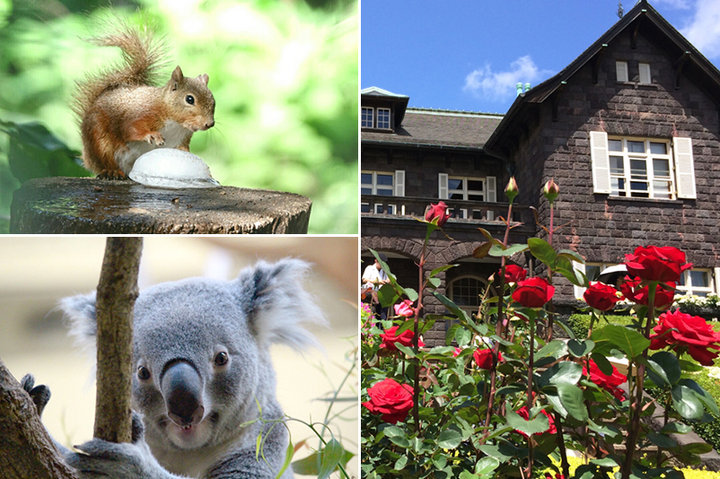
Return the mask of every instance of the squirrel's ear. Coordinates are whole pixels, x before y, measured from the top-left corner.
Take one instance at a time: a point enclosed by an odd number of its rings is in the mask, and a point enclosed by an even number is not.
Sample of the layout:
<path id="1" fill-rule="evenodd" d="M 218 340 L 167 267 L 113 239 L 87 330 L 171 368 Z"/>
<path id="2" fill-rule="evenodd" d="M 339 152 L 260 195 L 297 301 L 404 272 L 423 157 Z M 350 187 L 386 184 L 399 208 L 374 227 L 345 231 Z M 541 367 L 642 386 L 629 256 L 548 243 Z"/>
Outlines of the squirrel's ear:
<path id="1" fill-rule="evenodd" d="M 300 323 L 325 323 L 323 314 L 303 287 L 310 265 L 300 260 L 287 258 L 274 263 L 258 262 L 255 266 L 243 270 L 233 283 L 233 287 L 240 302 L 246 311 L 251 328 L 259 343 L 266 347 L 273 343 L 285 343 L 298 350 L 308 346 L 317 346 L 317 342 L 311 334 L 302 327 Z"/>
<path id="2" fill-rule="evenodd" d="M 209 77 L 208 74 L 202 74 L 197 77 L 197 79 L 201 81 L 203 84 L 207 85 L 209 81 Z"/>
<path id="3" fill-rule="evenodd" d="M 173 72 L 171 76 L 171 81 L 173 84 L 173 90 L 176 90 L 178 85 L 183 79 L 184 78 L 183 73 L 180 66 L 178 65 Z"/>

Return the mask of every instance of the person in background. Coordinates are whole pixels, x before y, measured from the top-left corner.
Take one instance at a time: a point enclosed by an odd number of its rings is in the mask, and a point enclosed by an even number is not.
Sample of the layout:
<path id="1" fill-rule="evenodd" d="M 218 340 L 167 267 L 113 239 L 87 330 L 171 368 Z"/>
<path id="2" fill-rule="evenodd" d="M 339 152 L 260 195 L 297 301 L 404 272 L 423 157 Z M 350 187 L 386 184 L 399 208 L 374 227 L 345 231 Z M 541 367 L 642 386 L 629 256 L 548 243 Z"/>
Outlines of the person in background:
<path id="1" fill-rule="evenodd" d="M 382 285 L 389 283 L 389 279 L 386 272 L 383 270 L 379 261 L 375 259 L 373 264 L 367 266 L 364 271 L 362 277 L 362 288 L 361 297 L 370 303 L 374 312 L 379 319 L 386 319 L 387 315 L 387 308 L 382 308 L 378 299 L 378 291 Z M 381 260 L 387 264 L 387 257 L 380 252 L 379 256 Z"/>

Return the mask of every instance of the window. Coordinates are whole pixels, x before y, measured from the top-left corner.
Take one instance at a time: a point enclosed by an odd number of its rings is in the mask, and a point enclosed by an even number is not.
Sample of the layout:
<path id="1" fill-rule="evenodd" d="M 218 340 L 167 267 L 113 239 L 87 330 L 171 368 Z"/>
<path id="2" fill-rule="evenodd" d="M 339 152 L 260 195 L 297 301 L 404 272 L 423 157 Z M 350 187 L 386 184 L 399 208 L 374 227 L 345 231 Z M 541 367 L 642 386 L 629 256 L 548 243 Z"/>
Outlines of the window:
<path id="1" fill-rule="evenodd" d="M 622 138 L 610 137 L 604 132 L 590 132 L 591 160 L 592 164 L 594 192 L 610 194 L 610 196 L 662 199 L 686 198 L 691 199 L 696 198 L 691 138 L 674 137 L 672 141 L 665 139 Z"/>
<path id="2" fill-rule="evenodd" d="M 704 297 L 714 292 L 713 278 L 711 270 L 699 269 L 694 269 L 689 271 L 685 271 L 677 285 L 677 290 L 685 294 L 694 295 Z"/>
<path id="3" fill-rule="evenodd" d="M 672 174 L 672 160 L 669 143 L 665 141 L 618 139 L 609 139 L 608 144 L 610 167 L 611 194 L 617 196 L 623 196 L 672 199 L 674 195 L 674 184 Z"/>
<path id="4" fill-rule="evenodd" d="M 646 63 L 638 63 L 639 75 L 639 84 L 650 84 L 652 83 L 650 67 L 650 64 Z"/>
<path id="5" fill-rule="evenodd" d="M 366 195 L 393 196 L 394 192 L 393 183 L 394 185 L 394 173 L 378 172 L 361 172 L 361 194 Z"/>
<path id="6" fill-rule="evenodd" d="M 448 177 L 448 199 L 468 200 L 479 201 L 485 201 L 485 178 L 479 178 L 453 177 Z"/>
<path id="7" fill-rule="evenodd" d="M 390 109 L 384 108 L 377 108 L 377 123 L 376 127 L 379 129 L 390 129 Z"/>
<path id="8" fill-rule="evenodd" d="M 361 128 L 373 128 L 373 123 L 374 109 L 367 107 L 362 107 L 361 114 Z"/>
<path id="9" fill-rule="evenodd" d="M 449 294 L 454 303 L 469 313 L 476 312 L 480 304 L 480 299 L 484 292 L 486 284 L 482 279 L 470 276 L 465 276 L 456 279 L 451 282 L 449 286 Z"/>
<path id="10" fill-rule="evenodd" d="M 616 72 L 617 82 L 626 82 L 629 80 L 628 71 L 628 63 L 625 61 L 616 61 Z"/>

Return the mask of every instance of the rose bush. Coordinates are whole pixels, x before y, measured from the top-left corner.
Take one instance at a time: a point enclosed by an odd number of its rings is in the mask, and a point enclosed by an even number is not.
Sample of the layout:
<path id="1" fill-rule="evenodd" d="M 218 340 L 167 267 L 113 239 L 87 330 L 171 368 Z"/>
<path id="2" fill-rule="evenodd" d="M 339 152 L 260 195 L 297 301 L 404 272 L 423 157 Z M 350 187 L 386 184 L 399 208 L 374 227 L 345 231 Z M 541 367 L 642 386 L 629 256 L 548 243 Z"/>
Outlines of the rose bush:
<path id="1" fill-rule="evenodd" d="M 414 307 L 413 315 L 373 323 L 362 341 L 363 373 L 362 478 L 448 478 L 471 479 L 512 478 L 535 479 L 552 470 L 552 476 L 574 479 L 655 477 L 678 478 L 674 463 L 694 464 L 709 447 L 704 444 L 681 445 L 671 436 L 691 430 L 682 421 L 699 421 L 712 414 L 720 415 L 714 400 L 698 383 L 682 375 L 699 367 L 693 361 L 706 362 L 720 350 L 719 335 L 711 334 L 703 323 L 670 313 L 658 315 L 671 307 L 676 282 L 690 264 L 680 250 L 658 246 L 642 246 L 627 256 L 628 277 L 621 287 L 631 315 L 625 324 L 609 324 L 601 319 L 618 296 L 613 288 L 590 284 L 582 271 L 573 265 L 585 262 L 576 252 L 552 247 L 554 210 L 550 202 L 550 224 L 545 238 L 530 238 L 525 245 L 499 241 L 485 230 L 473 257 L 496 261 L 507 276 L 495 275 L 495 297 L 486 297 L 472 315 L 435 289 L 451 265 L 424 271 L 426 242 L 439 223 L 437 216 L 427 215 L 427 236 L 417 262 L 421 281 L 417 290 L 401 286 L 392 274 L 380 295 L 386 307 L 409 299 Z M 556 283 L 586 288 L 590 328 L 582 337 L 576 336 L 551 305 Z M 506 264 L 510 256 L 528 252 L 544 269 L 541 276 L 519 278 L 526 270 Z M 397 354 L 382 354 L 381 343 L 393 327 L 414 333 Z M 448 324 L 445 344 L 423 349 L 418 339 L 440 319 Z M 402 413 L 375 404 L 378 383 L 393 386 L 392 403 L 401 405 Z M 665 410 L 659 430 L 651 431 L 643 421 L 661 403 Z M 445 314 L 425 314 L 422 301 L 430 295 L 447 309 Z M 587 456 L 570 474 L 568 449 Z M 659 392 L 661 400 L 649 399 L 644 390 L 647 383 Z M 622 360 L 630 373 L 626 379 L 612 362 Z M 561 341 L 550 333 L 562 330 L 570 337 Z M 508 186 L 512 199 L 518 194 L 513 180 Z M 505 219 L 506 234 L 517 224 Z M 504 218 L 512 218 L 512 201 Z"/>

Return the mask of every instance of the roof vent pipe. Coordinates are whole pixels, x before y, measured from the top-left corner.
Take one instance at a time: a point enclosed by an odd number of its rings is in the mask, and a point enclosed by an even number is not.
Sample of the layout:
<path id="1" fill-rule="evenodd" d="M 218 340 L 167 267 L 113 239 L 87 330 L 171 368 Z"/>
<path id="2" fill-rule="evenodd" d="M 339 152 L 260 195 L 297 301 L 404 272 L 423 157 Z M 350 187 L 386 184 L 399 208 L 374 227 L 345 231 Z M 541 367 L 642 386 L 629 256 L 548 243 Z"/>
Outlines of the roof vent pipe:
<path id="1" fill-rule="evenodd" d="M 517 95 L 515 96 L 519 96 L 523 94 L 523 86 L 522 82 L 518 82 L 516 85 L 516 89 Z"/>
<path id="2" fill-rule="evenodd" d="M 524 88 L 526 89 L 523 91 L 527 92 L 529 91 L 531 87 L 530 83 L 525 83 Z"/>

